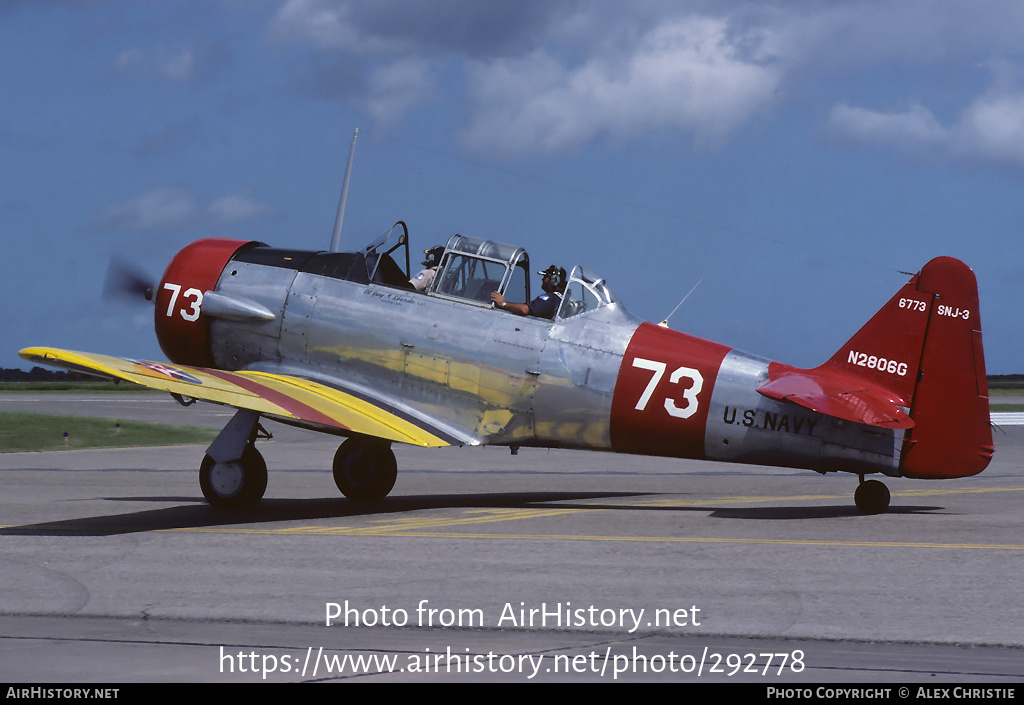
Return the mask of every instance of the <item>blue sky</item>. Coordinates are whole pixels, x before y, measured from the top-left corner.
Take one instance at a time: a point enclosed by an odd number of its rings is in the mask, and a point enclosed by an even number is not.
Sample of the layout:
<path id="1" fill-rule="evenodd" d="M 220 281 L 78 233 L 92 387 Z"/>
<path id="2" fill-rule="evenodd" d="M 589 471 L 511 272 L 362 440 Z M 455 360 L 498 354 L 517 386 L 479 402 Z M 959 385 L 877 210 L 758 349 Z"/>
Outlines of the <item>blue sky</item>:
<path id="1" fill-rule="evenodd" d="M 475 0 L 5 0 L 0 5 L 0 230 L 3 241 L 0 367 L 22 366 L 16 350 L 34 344 L 161 359 L 152 329 L 152 308 L 102 300 L 100 294 L 108 259 L 118 252 L 158 278 L 176 250 L 207 235 L 257 239 L 280 247 L 327 248 L 353 129 L 360 128 L 343 237 L 346 246 L 359 247 L 399 218 L 407 222 L 417 250 L 442 243 L 454 232 L 524 245 L 537 266 L 582 264 L 605 277 L 634 314 L 660 321 L 699 280 L 703 281 L 671 320 L 672 327 L 791 364 L 812 367 L 824 361 L 932 256 L 951 255 L 966 261 L 978 275 L 988 372 L 1023 373 L 1020 301 L 1024 170 L 1024 3 L 1009 1 L 888 0 L 883 2 Z"/>

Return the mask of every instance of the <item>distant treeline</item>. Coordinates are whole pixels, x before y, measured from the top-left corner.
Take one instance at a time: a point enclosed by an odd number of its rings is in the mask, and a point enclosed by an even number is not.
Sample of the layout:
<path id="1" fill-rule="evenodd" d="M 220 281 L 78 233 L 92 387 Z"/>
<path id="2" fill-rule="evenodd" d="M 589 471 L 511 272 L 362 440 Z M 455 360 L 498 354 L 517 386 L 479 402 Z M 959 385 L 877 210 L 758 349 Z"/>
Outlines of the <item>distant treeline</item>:
<path id="1" fill-rule="evenodd" d="M 993 375 L 987 376 L 989 387 L 993 389 L 1008 388 L 1015 388 L 1024 386 L 1024 374 L 1012 374 L 1008 375 Z"/>
<path id="2" fill-rule="evenodd" d="M 0 382 L 77 382 L 102 381 L 95 377 L 74 371 L 55 371 L 36 366 L 28 371 L 17 369 L 6 369 L 0 368 Z"/>

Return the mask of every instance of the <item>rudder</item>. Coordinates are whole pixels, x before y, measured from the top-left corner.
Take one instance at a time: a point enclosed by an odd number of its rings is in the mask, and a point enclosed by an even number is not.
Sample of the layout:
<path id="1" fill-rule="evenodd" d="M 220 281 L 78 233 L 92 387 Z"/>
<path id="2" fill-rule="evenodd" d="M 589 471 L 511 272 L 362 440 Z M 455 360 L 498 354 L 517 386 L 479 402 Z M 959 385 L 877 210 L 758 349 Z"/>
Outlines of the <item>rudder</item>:
<path id="1" fill-rule="evenodd" d="M 918 275 L 917 288 L 921 296 L 929 300 L 928 323 L 911 413 L 915 426 L 905 437 L 900 468 L 904 476 L 927 479 L 962 477 L 979 474 L 990 462 L 994 450 L 990 421 L 988 391 L 984 360 L 976 278 L 970 268 L 955 258 L 941 257 L 929 262 Z"/>

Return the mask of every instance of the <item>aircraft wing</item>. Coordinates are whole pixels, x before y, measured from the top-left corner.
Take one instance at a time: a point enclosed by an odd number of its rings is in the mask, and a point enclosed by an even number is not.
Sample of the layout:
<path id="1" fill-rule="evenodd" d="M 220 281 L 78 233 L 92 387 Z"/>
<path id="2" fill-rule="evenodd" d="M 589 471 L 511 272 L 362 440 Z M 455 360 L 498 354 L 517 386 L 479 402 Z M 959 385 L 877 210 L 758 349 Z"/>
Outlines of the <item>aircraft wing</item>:
<path id="1" fill-rule="evenodd" d="M 321 430 L 351 432 L 424 447 L 451 446 L 451 441 L 428 423 L 392 408 L 382 401 L 354 395 L 319 382 L 291 375 L 246 371 L 231 372 L 198 367 L 145 361 L 49 348 L 33 347 L 20 351 L 20 356 L 29 361 L 111 379 L 122 380 L 192 398 L 255 411 L 265 416 Z"/>
<path id="2" fill-rule="evenodd" d="M 877 386 L 858 379 L 819 369 L 807 370 L 788 369 L 780 370 L 774 364 L 769 369 L 769 380 L 758 387 L 757 391 L 766 397 L 790 402 L 829 416 L 872 426 L 891 429 L 910 429 L 916 424 L 902 408 L 896 396 Z"/>

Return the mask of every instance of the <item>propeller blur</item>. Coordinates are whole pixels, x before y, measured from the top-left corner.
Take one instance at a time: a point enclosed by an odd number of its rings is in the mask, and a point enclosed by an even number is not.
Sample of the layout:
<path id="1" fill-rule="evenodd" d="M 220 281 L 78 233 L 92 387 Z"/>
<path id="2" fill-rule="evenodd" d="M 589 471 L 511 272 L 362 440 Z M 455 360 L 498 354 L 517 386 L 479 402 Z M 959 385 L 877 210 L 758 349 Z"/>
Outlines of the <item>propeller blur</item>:
<path id="1" fill-rule="evenodd" d="M 131 301 L 145 300 L 152 301 L 155 288 L 153 281 L 136 266 L 120 258 L 112 257 L 108 265 L 103 288 L 103 297 L 109 299 L 123 299 Z"/>

